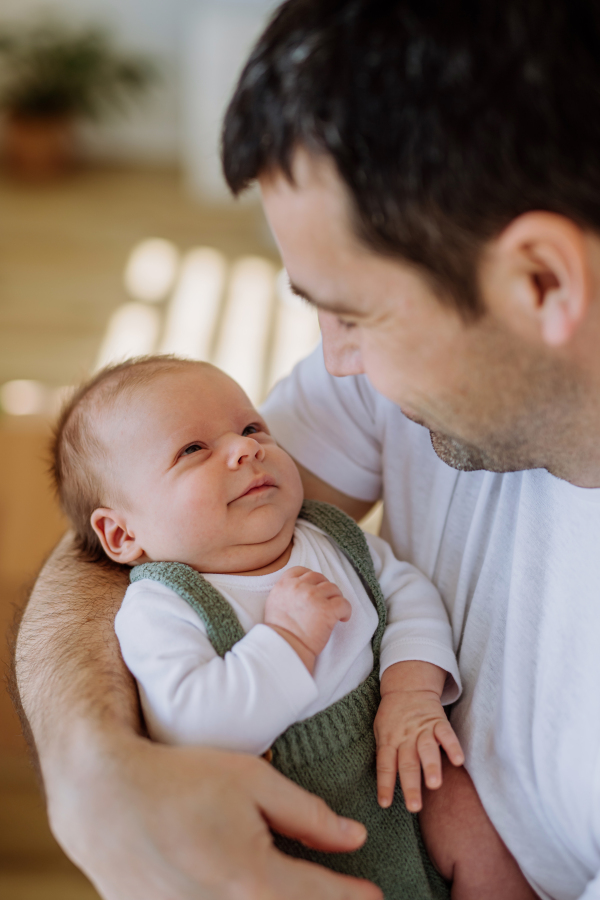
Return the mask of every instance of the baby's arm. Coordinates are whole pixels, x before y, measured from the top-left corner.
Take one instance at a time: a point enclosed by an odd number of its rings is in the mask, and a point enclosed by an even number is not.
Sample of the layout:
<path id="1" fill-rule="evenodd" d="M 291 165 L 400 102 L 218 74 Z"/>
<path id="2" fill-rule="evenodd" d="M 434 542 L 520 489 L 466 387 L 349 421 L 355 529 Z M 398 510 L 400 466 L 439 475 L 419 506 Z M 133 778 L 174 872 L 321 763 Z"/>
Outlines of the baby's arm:
<path id="1" fill-rule="evenodd" d="M 326 641 L 338 617 L 349 614 L 349 605 L 324 577 L 303 569 L 291 569 L 282 578 L 269 599 L 274 625 L 257 624 L 222 658 L 216 654 L 200 618 L 174 591 L 154 582 L 140 581 L 129 588 L 115 624 L 124 660 L 137 681 L 144 715 L 150 735 L 163 743 L 212 746 L 234 751 L 260 755 L 292 724 L 302 718 L 303 711 L 316 699 L 318 691 L 311 674 L 320 641 Z M 297 610 L 303 597 L 305 608 Z"/>
<path id="2" fill-rule="evenodd" d="M 426 786 L 430 789 L 437 789 L 443 781 L 439 746 L 443 747 L 450 761 L 457 766 L 463 765 L 464 757 L 459 742 L 445 714 L 440 701 L 447 675 L 443 669 L 431 663 L 419 661 L 405 661 L 391 665 L 383 674 L 381 681 L 381 701 L 374 725 L 377 748 L 378 801 L 383 808 L 392 803 L 398 773 L 407 809 L 416 813 L 422 808 L 421 789 L 421 766 Z"/>
<path id="3" fill-rule="evenodd" d="M 441 785 L 440 757 L 438 743 L 442 744 L 456 765 L 463 763 L 462 752 L 441 705 L 453 702 L 461 695 L 460 677 L 452 643 L 452 634 L 446 610 L 435 586 L 414 566 L 396 559 L 389 545 L 380 539 L 367 535 L 375 569 L 386 601 L 388 620 L 382 643 L 381 674 L 382 701 L 375 725 L 378 744 L 378 794 L 381 805 L 389 805 L 392 800 L 396 777 L 399 772 L 407 806 L 412 812 L 420 809 L 421 763 L 424 763 L 427 787 L 433 787 L 436 774 Z"/>
<path id="4" fill-rule="evenodd" d="M 130 587 L 114 623 L 124 659 L 137 681 L 145 720 L 151 737 L 163 743 L 178 745 L 202 745 L 257 755 L 264 753 L 284 730 L 299 719 L 318 694 L 313 678 L 290 644 L 264 623 L 256 625 L 222 659 L 215 651 L 207 635 L 205 626 L 194 610 L 172 590 L 156 583 L 141 581 Z"/>
<path id="5" fill-rule="evenodd" d="M 312 675 L 317 657 L 325 647 L 337 622 L 350 620 L 352 609 L 350 603 L 342 595 L 338 586 L 326 579 L 322 574 L 303 567 L 295 566 L 286 571 L 269 593 L 265 608 L 265 622 L 286 640 L 302 660 L 308 670 Z"/>

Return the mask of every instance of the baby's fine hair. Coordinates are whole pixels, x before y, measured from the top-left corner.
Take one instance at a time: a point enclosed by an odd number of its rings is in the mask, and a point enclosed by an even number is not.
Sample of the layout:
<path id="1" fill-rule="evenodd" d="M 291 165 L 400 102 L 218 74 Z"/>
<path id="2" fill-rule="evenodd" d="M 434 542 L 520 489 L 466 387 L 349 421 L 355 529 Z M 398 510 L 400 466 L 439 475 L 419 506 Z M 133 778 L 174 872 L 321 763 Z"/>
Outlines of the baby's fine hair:
<path id="1" fill-rule="evenodd" d="M 107 445 L 103 442 L 100 425 L 103 414 L 112 409 L 122 400 L 132 400 L 136 391 L 146 386 L 158 377 L 188 366 L 207 365 L 196 361 L 170 356 L 144 356 L 105 368 L 80 386 L 63 408 L 53 431 L 51 446 L 51 474 L 59 501 L 74 530 L 76 549 L 81 558 L 94 562 L 107 561 L 101 543 L 91 525 L 90 516 L 96 508 L 109 505 L 117 499 L 118 490 L 110 482 L 111 461 Z"/>

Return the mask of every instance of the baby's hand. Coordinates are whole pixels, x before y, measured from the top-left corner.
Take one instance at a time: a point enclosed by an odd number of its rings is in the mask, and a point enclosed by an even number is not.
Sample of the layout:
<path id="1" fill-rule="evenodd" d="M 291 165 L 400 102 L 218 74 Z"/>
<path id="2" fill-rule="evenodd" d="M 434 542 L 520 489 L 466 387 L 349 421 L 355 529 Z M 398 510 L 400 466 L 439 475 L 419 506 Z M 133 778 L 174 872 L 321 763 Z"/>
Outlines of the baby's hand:
<path id="1" fill-rule="evenodd" d="M 377 748 L 377 768 L 378 802 L 383 808 L 391 805 L 398 773 L 407 809 L 416 813 L 422 808 L 421 789 L 421 766 L 427 789 L 438 789 L 442 782 L 441 756 L 439 746 L 443 747 L 451 763 L 457 766 L 464 764 L 464 756 L 459 742 L 444 712 L 440 699 L 446 675 L 439 667 L 420 662 L 403 662 L 390 667 L 383 673 L 381 686 L 382 698 L 374 725 Z"/>
<path id="2" fill-rule="evenodd" d="M 265 623 L 279 632 L 292 646 L 312 673 L 316 659 L 327 643 L 334 627 L 338 621 L 347 622 L 351 615 L 351 605 L 342 595 L 338 587 L 329 581 L 321 574 L 303 567 L 292 567 L 286 572 L 272 589 L 267 599 L 265 609 Z"/>

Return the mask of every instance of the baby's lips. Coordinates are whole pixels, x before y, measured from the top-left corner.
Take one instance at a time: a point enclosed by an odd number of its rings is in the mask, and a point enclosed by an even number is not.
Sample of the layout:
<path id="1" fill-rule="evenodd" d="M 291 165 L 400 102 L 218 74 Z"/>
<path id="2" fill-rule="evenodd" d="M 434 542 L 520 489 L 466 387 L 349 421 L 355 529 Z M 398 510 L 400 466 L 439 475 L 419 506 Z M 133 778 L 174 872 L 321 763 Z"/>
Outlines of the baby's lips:
<path id="1" fill-rule="evenodd" d="M 264 487 L 277 487 L 275 479 L 270 476 L 260 476 L 262 477 L 253 479 L 242 493 L 234 499 L 239 499 L 247 495 L 251 491 L 257 488 Z"/>

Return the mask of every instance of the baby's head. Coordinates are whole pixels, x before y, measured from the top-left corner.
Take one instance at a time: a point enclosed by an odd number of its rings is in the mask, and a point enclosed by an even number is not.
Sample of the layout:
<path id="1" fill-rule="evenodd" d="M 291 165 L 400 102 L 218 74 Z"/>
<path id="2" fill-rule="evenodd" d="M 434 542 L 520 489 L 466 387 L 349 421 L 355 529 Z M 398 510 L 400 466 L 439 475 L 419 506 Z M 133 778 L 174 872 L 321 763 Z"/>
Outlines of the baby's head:
<path id="1" fill-rule="evenodd" d="M 246 572 L 269 565 L 289 547 L 303 495 L 299 473 L 291 457 L 273 441 L 263 420 L 238 384 L 210 364 L 167 357 L 149 357 L 108 368 L 82 386 L 60 416 L 53 443 L 53 473 L 60 501 L 75 530 L 78 547 L 86 558 L 99 561 L 105 554 L 116 562 L 131 565 L 150 560 L 179 561 L 205 572 Z"/>

